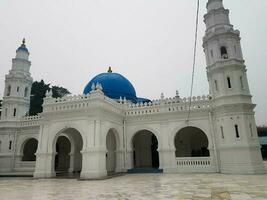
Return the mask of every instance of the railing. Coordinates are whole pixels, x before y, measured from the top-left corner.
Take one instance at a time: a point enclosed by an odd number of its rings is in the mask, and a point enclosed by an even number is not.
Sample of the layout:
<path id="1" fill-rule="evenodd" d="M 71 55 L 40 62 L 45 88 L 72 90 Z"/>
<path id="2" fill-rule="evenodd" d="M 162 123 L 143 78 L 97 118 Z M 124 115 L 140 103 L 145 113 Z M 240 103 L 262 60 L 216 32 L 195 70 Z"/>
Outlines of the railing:
<path id="1" fill-rule="evenodd" d="M 175 98 L 170 98 L 158 100 L 153 100 L 152 102 L 146 103 L 129 104 L 127 110 L 126 114 L 127 116 L 136 115 L 151 114 L 160 113 L 181 112 L 187 111 L 189 110 L 189 106 L 190 98 L 181 98 L 173 97 Z M 197 110 L 209 109 L 210 107 L 210 97 L 208 96 L 200 96 L 196 97 L 192 97 L 192 101 L 191 108 L 192 111 Z"/>
<path id="2" fill-rule="evenodd" d="M 39 123 L 41 119 L 41 117 L 36 115 L 37 116 L 32 116 L 22 117 L 20 121 L 21 121 L 21 125 L 22 127 L 33 126 L 39 126 Z"/>
<path id="3" fill-rule="evenodd" d="M 102 103 L 100 107 L 104 108 L 106 104 L 108 106 L 105 107 L 113 112 L 122 114 L 122 112 L 125 116 L 144 115 L 148 115 L 160 113 L 185 112 L 189 111 L 190 98 L 181 98 L 177 96 L 172 98 L 164 98 L 143 103 L 132 103 L 121 99 L 116 101 L 105 96 L 102 91 L 96 91 L 89 93 L 91 94 L 81 95 L 67 96 L 60 98 L 56 98 L 48 97 L 44 99 L 43 111 L 44 113 L 49 112 L 75 111 L 79 110 L 90 109 L 100 106 L 99 102 Z M 206 96 L 202 96 L 192 97 L 191 108 L 192 111 L 209 110 L 211 102 L 210 100 L 210 96 Z"/>
<path id="4" fill-rule="evenodd" d="M 108 109 L 118 113 L 122 113 L 122 103 L 120 103 L 114 100 L 109 98 L 102 93 L 102 91 L 94 91 L 96 92 L 92 92 L 89 94 L 83 95 L 65 96 L 61 98 L 53 98 L 49 97 L 44 99 L 43 110 L 44 114 L 46 112 L 57 112 L 70 111 L 74 111 L 94 108 L 98 106 L 99 106 L 103 107 L 104 106 L 98 103 L 105 103 L 109 105 Z"/>
<path id="5" fill-rule="evenodd" d="M 193 166 L 191 167 L 198 166 L 211 166 L 211 158 L 209 157 L 183 157 L 179 158 L 180 157 L 176 158 L 176 162 L 178 166 L 184 167 L 188 167 Z"/>

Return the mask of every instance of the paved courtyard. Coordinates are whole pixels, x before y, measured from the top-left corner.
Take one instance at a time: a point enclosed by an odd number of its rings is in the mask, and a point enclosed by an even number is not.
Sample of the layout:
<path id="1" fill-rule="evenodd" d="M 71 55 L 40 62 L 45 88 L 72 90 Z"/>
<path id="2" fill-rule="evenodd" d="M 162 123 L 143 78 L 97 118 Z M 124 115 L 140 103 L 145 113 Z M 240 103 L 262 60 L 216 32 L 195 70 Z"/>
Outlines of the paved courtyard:
<path id="1" fill-rule="evenodd" d="M 87 200 L 92 199 L 107 200 L 131 200 L 129 199 L 138 200 L 163 199 L 186 200 L 192 199 L 197 200 L 218 200 L 222 199 L 245 200 L 267 200 L 267 175 L 255 176 L 248 176 L 213 174 L 198 174 L 194 175 L 182 174 L 138 174 L 136 175 L 126 175 L 106 180 L 92 181 L 78 181 L 74 179 L 47 179 L 37 180 L 29 178 L 0 178 L 0 199 L 3 200 L 53 200 L 57 199 L 66 200 Z"/>

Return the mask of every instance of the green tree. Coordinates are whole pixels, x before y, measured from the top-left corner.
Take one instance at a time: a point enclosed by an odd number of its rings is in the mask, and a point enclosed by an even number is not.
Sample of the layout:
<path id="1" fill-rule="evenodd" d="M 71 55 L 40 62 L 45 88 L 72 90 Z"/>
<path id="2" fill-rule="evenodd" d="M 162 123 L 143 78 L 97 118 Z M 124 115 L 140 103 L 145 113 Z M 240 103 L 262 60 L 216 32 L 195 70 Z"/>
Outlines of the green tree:
<path id="1" fill-rule="evenodd" d="M 62 97 L 65 95 L 70 94 L 70 92 L 65 88 L 57 86 L 52 86 L 52 88 L 51 89 L 50 84 L 46 84 L 42 79 L 40 82 L 36 81 L 32 84 L 31 95 L 30 108 L 29 115 L 35 115 L 42 112 L 43 110 L 42 103 L 43 105 L 43 99 L 45 98 L 46 94 L 47 91 L 52 89 L 53 94 L 53 98 L 57 98 Z"/>
<path id="2" fill-rule="evenodd" d="M 60 98 L 66 95 L 67 95 L 71 93 L 65 88 L 57 86 L 52 86 L 52 93 L 53 93 L 52 97 L 55 98 Z"/>

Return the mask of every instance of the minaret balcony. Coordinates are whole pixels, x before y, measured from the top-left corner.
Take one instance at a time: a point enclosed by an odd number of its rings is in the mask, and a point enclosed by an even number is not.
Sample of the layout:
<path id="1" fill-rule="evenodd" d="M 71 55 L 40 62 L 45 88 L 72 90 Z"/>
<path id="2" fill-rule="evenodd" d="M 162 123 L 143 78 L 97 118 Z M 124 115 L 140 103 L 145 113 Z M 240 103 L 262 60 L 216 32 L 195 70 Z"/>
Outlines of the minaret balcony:
<path id="1" fill-rule="evenodd" d="M 217 61 L 213 64 L 209 66 L 207 66 L 208 73 L 209 72 L 213 72 L 219 70 L 224 70 L 228 68 L 236 68 L 240 69 L 241 68 L 245 69 L 244 60 L 242 60 L 234 58 L 228 58 L 228 54 L 226 59 L 226 57 L 222 57 L 221 59 Z"/>

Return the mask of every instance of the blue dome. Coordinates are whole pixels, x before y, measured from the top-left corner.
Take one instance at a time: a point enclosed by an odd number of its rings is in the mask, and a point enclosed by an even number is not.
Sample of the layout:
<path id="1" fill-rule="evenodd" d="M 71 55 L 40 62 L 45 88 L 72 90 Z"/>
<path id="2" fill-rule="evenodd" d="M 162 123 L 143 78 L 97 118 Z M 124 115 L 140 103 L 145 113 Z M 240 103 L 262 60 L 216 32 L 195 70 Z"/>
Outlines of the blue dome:
<path id="1" fill-rule="evenodd" d="M 29 53 L 27 47 L 26 49 L 26 45 L 24 44 L 23 44 L 16 50 L 19 51 L 27 51 L 25 52 Z"/>
<path id="2" fill-rule="evenodd" d="M 86 86 L 83 93 L 86 94 L 90 93 L 92 85 L 95 84 L 99 83 L 102 85 L 104 94 L 109 97 L 113 99 L 119 99 L 120 97 L 124 98 L 125 96 L 127 100 L 131 100 L 133 102 L 137 102 L 138 98 L 136 97 L 136 93 L 134 88 L 130 81 L 120 74 L 116 73 L 109 72 L 107 73 L 102 73 L 94 77 Z"/>

